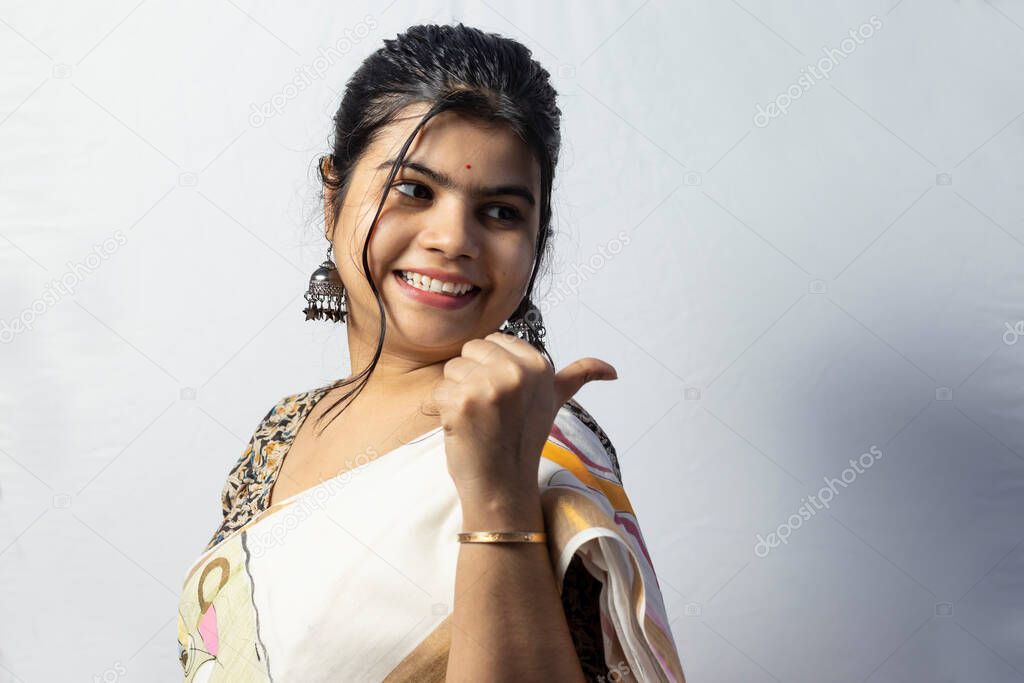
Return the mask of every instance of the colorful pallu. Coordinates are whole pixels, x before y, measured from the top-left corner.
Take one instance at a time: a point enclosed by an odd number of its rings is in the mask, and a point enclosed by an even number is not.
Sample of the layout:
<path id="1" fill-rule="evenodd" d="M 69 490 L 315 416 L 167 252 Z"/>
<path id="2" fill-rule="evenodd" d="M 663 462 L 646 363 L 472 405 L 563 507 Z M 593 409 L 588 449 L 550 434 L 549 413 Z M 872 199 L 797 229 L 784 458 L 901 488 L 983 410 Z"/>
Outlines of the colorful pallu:
<path id="1" fill-rule="evenodd" d="M 462 513 L 446 464 L 441 426 L 386 454 L 355 464 L 354 468 L 268 507 L 269 492 L 288 446 L 309 410 L 333 385 L 283 398 L 265 416 L 227 479 L 223 494 L 224 519 L 203 553 L 187 571 L 179 604 L 178 647 L 185 681 L 389 681 L 444 681 Z M 564 591 L 567 568 L 581 564 L 602 586 L 589 600 L 596 600 L 593 628 L 602 642 L 604 670 L 591 680 L 685 682 L 659 584 L 635 515 L 602 431 L 575 402 L 560 409 L 542 453 L 538 475 L 550 556 L 560 592 Z"/>

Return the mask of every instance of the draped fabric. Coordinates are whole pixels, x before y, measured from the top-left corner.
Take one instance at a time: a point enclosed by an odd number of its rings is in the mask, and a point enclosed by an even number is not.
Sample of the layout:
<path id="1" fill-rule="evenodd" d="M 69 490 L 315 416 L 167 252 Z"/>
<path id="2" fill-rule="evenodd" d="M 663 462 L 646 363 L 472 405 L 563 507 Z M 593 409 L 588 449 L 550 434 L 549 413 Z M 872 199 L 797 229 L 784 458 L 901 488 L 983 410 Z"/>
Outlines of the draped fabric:
<path id="1" fill-rule="evenodd" d="M 447 662 L 461 514 L 458 496 L 446 468 L 443 430 L 438 427 L 403 445 L 269 507 L 270 490 L 304 417 L 334 384 L 281 398 L 261 420 L 245 450 L 229 472 L 222 494 L 223 518 L 202 553 L 186 573 L 179 605 L 178 644 L 185 681 L 443 681 Z M 637 519 L 622 484 L 613 446 L 596 422 L 573 400 L 559 411 L 541 455 L 538 477 L 550 557 L 573 641 L 588 681 L 684 681 L 657 578 Z"/>

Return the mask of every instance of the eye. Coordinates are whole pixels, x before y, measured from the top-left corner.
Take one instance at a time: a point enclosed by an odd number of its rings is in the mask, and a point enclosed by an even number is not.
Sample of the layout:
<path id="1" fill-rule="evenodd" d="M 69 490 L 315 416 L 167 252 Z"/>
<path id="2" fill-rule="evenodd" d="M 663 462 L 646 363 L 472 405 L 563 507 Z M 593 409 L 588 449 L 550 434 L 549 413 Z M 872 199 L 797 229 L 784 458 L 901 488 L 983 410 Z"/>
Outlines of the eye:
<path id="1" fill-rule="evenodd" d="M 431 197 L 431 193 L 428 187 L 419 183 L 408 181 L 401 181 L 393 184 L 392 187 L 400 192 L 400 193 L 415 199 L 428 199 Z M 415 193 L 420 190 L 425 193 L 425 196 L 417 196 Z M 412 188 L 412 192 L 400 188 Z"/>
<path id="2" fill-rule="evenodd" d="M 392 183 L 392 187 L 400 193 L 412 199 L 427 200 L 431 199 L 433 195 L 429 187 L 419 182 L 404 180 Z M 502 204 L 489 205 L 484 211 L 485 214 L 500 221 L 507 222 L 513 222 L 522 219 L 522 213 L 513 206 Z M 497 214 L 489 213 L 497 210 Z"/>
<path id="3" fill-rule="evenodd" d="M 497 219 L 508 222 L 514 221 L 521 218 L 521 213 L 515 208 L 511 206 L 497 204 L 489 206 L 485 211 L 490 211 L 495 209 L 507 212 L 503 215 L 496 215 L 488 214 Z"/>

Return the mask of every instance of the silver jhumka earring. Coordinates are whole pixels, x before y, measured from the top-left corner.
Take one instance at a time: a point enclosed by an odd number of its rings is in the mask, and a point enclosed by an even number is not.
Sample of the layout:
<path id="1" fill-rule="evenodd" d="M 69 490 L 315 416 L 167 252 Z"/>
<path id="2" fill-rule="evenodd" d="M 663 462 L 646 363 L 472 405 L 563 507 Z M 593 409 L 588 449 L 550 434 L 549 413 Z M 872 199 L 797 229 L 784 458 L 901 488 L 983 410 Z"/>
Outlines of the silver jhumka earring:
<path id="1" fill-rule="evenodd" d="M 304 296 L 307 304 L 303 310 L 306 320 L 327 320 L 344 323 L 347 316 L 347 301 L 346 292 L 337 269 L 332 259 L 332 243 L 328 242 L 327 258 L 311 275 L 307 291 Z"/>
<path id="2" fill-rule="evenodd" d="M 519 308 L 525 308 L 525 312 L 519 315 L 514 315 L 498 330 L 523 340 L 540 349 L 543 345 L 543 339 L 546 334 L 540 310 L 527 298 Z"/>

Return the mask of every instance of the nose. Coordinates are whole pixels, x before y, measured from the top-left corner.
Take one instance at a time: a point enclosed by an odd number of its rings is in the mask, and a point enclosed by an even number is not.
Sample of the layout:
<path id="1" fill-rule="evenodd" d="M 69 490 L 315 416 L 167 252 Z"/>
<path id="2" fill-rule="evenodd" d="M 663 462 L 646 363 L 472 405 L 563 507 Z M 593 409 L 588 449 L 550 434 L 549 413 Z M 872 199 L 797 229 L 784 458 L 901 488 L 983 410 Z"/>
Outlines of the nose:
<path id="1" fill-rule="evenodd" d="M 457 260 L 461 257 L 476 259 L 480 253 L 480 224 L 470 205 L 458 198 L 450 197 L 436 202 L 430 211 L 421 214 L 423 225 L 418 237 L 421 246 L 428 250 L 442 253 L 449 260 Z"/>

